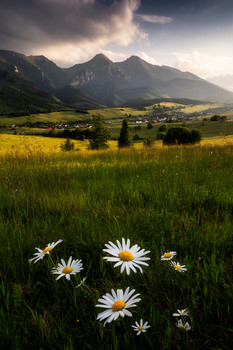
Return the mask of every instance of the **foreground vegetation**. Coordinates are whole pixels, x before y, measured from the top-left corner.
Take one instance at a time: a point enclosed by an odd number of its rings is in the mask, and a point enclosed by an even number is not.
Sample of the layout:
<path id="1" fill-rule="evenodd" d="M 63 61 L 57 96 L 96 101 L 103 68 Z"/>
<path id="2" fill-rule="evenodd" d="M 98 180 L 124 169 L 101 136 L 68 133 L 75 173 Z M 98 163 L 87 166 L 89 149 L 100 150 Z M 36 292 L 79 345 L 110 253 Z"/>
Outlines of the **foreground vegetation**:
<path id="1" fill-rule="evenodd" d="M 232 349 L 232 330 L 231 322 L 232 288 L 232 256 L 233 172 L 232 143 L 221 146 L 158 147 L 147 149 L 92 151 L 45 153 L 40 149 L 19 154 L 16 150 L 0 158 L 0 227 L 1 231 L 0 246 L 1 285 L 0 290 L 0 344 L 2 349 L 109 349 Z M 130 239 L 132 243 L 151 251 L 149 264 L 142 273 L 120 274 L 119 268 L 114 269 L 112 264 L 103 260 L 106 255 L 102 250 L 109 240 L 114 242 L 122 237 Z M 133 317 L 120 318 L 103 327 L 103 323 L 95 320 L 99 311 L 95 306 L 99 298 L 113 289 L 129 287 L 140 294 L 141 300 L 133 310 Z M 75 259 L 82 259 L 84 269 L 80 274 L 80 278 L 87 277 L 85 283 L 76 289 L 78 281 L 71 275 L 71 282 L 63 279 L 57 281 L 50 271 L 62 258 L 66 261 L 71 256 Z M 27 262 L 33 257 L 36 247 L 43 248 L 59 239 L 64 240 L 51 253 L 52 261 L 49 255 L 35 264 Z M 176 260 L 187 266 L 187 272 L 182 274 L 170 268 L 168 262 L 160 260 L 161 255 L 170 250 L 178 252 Z M 177 328 L 172 313 L 185 308 L 189 311 L 188 321 L 192 329 L 186 333 Z M 137 337 L 131 326 L 141 318 L 150 324 L 148 332 Z"/>

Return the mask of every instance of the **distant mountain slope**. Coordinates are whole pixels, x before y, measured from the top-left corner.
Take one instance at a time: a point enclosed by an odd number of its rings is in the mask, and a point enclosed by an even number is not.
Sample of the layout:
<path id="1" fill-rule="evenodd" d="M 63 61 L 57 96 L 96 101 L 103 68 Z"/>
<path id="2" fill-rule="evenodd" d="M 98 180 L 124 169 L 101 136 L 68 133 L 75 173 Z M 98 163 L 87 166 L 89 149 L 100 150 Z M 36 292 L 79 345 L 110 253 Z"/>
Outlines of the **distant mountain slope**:
<path id="1" fill-rule="evenodd" d="M 27 61 L 27 57 L 25 55 L 10 51 L 0 50 L 0 65 L 6 65 L 6 62 L 10 68 L 9 70 L 12 72 L 17 73 L 23 78 L 46 89 L 51 89 L 50 81 L 46 78 L 44 73 L 34 65 Z"/>
<path id="2" fill-rule="evenodd" d="M 226 74 L 228 75 L 220 76 L 208 77 L 207 80 L 212 83 L 219 86 L 224 87 L 222 88 L 226 89 L 230 91 L 233 91 L 233 75 L 231 74 Z"/>
<path id="3" fill-rule="evenodd" d="M 34 88 L 31 85 L 32 94 L 35 95 L 38 93 L 38 97 L 41 97 L 42 88 L 46 96 L 59 95 L 63 103 L 67 103 L 67 94 L 64 89 L 64 100 L 62 94 L 60 94 L 59 89 L 64 88 L 69 82 L 69 78 L 66 70 L 58 67 L 54 63 L 43 56 L 26 56 L 22 54 L 10 51 L 0 50 L 0 69 L 9 73 L 15 74 L 13 79 L 16 79 L 15 86 L 18 86 L 20 79 L 17 79 L 17 77 L 25 80 L 24 83 L 25 88 L 26 81 L 35 84 Z M 89 98 L 80 90 L 76 92 L 76 100 L 73 104 L 77 107 L 79 105 L 86 108 L 98 108 L 99 104 L 90 97 Z M 14 110 L 18 104 L 19 109 L 22 109 L 22 104 L 17 97 L 14 102 L 11 100 L 14 106 L 12 106 Z M 41 109 L 45 110 L 44 106 L 48 106 L 42 102 Z M 30 88 L 28 83 L 27 88 L 27 95 L 29 92 Z M 3 86 L 3 75 L 0 82 Z M 62 104 L 60 101 L 59 104 L 56 98 L 56 105 Z M 1 104 L 3 107 L 3 93 L 2 96 L 2 100 Z M 37 108 L 39 105 L 39 99 L 37 102 Z M 9 97 L 7 104 L 10 104 Z M 27 105 L 24 104 L 24 111 Z M 9 85 L 7 81 L 4 84 Z M 58 94 L 55 93 L 58 88 Z M 34 89 L 36 85 L 38 89 Z M 4 94 L 4 98 L 6 98 L 6 94 Z M 28 99 L 24 96 L 26 101 Z"/>
<path id="4" fill-rule="evenodd" d="M 51 93 L 46 91 L 34 84 L 24 79 L 16 73 L 0 70 L 0 114 L 16 113 L 19 115 L 21 114 L 36 113 L 61 109 L 64 105 Z"/>
<path id="5" fill-rule="evenodd" d="M 189 72 L 183 72 L 177 69 L 165 66 L 158 66 L 150 64 L 136 56 L 132 56 L 124 62 L 114 63 L 101 54 L 95 56 L 92 60 L 82 64 L 76 65 L 68 69 L 71 80 L 70 84 L 81 88 L 96 99 L 110 106 L 117 106 L 122 105 L 129 100 L 140 98 L 141 99 L 164 97 L 169 97 L 173 98 L 178 97 L 193 99 L 226 101 L 233 100 L 233 93 L 230 92 L 208 82 Z M 145 92 L 150 90 L 150 96 Z"/>
<path id="6" fill-rule="evenodd" d="M 95 109 L 103 107 L 103 105 L 101 105 L 95 101 L 95 100 L 88 96 L 85 92 L 78 88 L 71 85 L 66 85 L 66 86 L 60 89 L 56 89 L 55 92 L 55 96 L 59 99 L 61 99 L 65 104 L 80 108 L 89 109 Z"/>
<path id="7" fill-rule="evenodd" d="M 187 98 L 187 92 L 192 99 L 203 100 L 211 100 L 222 101 L 222 100 L 226 101 L 233 100 L 233 93 L 227 90 L 201 79 L 199 80 L 192 80 L 182 79 L 176 78 L 162 84 L 161 87 L 166 94 L 175 98 Z"/>
<path id="8" fill-rule="evenodd" d="M 68 84 L 69 80 L 69 79 L 66 72 L 67 71 L 60 68 L 54 63 L 43 56 L 29 56 L 25 58 L 28 62 L 35 66 L 41 73 L 42 71 L 43 78 L 48 84 L 52 89 L 60 88 L 63 87 Z"/>
<path id="9" fill-rule="evenodd" d="M 27 56 L 10 51 L 0 50 L 0 68 L 15 73 L 24 78 L 55 94 L 62 102 L 71 104 L 76 107 L 87 104 L 94 107 L 99 104 L 103 104 L 111 107 L 124 105 L 130 100 L 144 100 L 169 97 L 172 98 L 181 98 L 217 101 L 221 102 L 226 101 L 233 101 L 233 93 L 218 86 L 210 83 L 189 72 L 185 72 L 166 66 L 152 65 L 136 56 L 132 56 L 123 62 L 118 62 L 114 63 L 101 53 L 97 55 L 89 61 L 81 64 L 77 64 L 69 68 L 60 68 L 50 60 L 43 56 Z"/>

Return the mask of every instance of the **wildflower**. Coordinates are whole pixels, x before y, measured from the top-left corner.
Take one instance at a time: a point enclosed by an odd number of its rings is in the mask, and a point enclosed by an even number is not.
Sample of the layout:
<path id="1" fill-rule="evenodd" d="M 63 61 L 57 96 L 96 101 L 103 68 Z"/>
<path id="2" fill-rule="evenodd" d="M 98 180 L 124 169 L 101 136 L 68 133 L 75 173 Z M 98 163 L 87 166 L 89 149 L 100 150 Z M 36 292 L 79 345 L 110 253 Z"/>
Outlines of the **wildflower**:
<path id="1" fill-rule="evenodd" d="M 174 267 L 175 269 L 176 270 L 180 272 L 183 272 L 187 271 L 187 267 L 186 269 L 185 265 L 180 265 L 179 262 L 172 262 L 174 261 L 170 262 L 170 265 Z"/>
<path id="2" fill-rule="evenodd" d="M 191 327 L 187 321 L 184 325 L 183 323 L 181 319 L 180 318 L 176 324 L 177 327 L 184 331 L 187 331 L 191 329 Z"/>
<path id="3" fill-rule="evenodd" d="M 72 262 L 72 257 L 70 257 L 66 265 L 65 261 L 62 258 L 60 264 L 59 262 L 57 268 L 53 268 L 51 272 L 51 273 L 60 275 L 55 279 L 57 280 L 64 276 L 68 280 L 70 280 L 70 275 L 75 275 L 75 274 L 80 272 L 83 268 L 83 264 L 82 264 L 81 260 L 73 260 Z"/>
<path id="4" fill-rule="evenodd" d="M 130 241 L 128 238 L 126 243 L 124 238 L 122 238 L 122 245 L 117 239 L 117 245 L 109 241 L 108 244 L 104 245 L 108 248 L 102 250 L 112 255 L 112 257 L 103 257 L 108 261 L 115 262 L 117 263 L 113 266 L 116 267 L 121 265 L 121 274 L 125 268 L 128 275 L 130 274 L 130 269 L 132 269 L 136 274 L 136 268 L 138 268 L 142 274 L 143 271 L 140 265 L 149 265 L 143 261 L 147 260 L 151 260 L 150 259 L 149 257 L 145 257 L 143 256 L 151 252 L 149 251 L 145 251 L 144 249 L 140 250 L 140 247 L 136 244 L 131 247 L 130 246 Z"/>
<path id="5" fill-rule="evenodd" d="M 176 254 L 176 252 L 175 251 L 172 251 L 165 253 L 161 256 L 161 260 L 171 260 Z"/>
<path id="6" fill-rule="evenodd" d="M 178 310 L 180 309 L 176 310 L 179 312 L 177 313 L 173 313 L 173 316 L 188 316 L 188 313 L 186 309 L 182 310 Z"/>
<path id="7" fill-rule="evenodd" d="M 43 259 L 46 254 L 48 255 L 53 248 L 58 244 L 62 242 L 62 241 L 60 238 L 56 243 L 54 242 L 48 244 L 43 250 L 38 248 L 34 248 L 38 250 L 38 253 L 34 253 L 35 257 L 33 257 L 33 258 L 28 261 L 31 262 L 34 260 L 35 260 L 34 262 L 35 264 L 38 260 Z"/>
<path id="8" fill-rule="evenodd" d="M 135 322 L 136 326 L 132 325 L 132 326 L 134 329 L 134 331 L 137 331 L 137 337 L 140 333 L 141 335 L 141 332 L 146 332 L 149 327 L 150 329 L 150 324 L 149 326 L 147 320 L 143 325 L 143 319 L 141 319 L 140 321 L 140 325 L 137 321 Z"/>
<path id="9" fill-rule="evenodd" d="M 98 320 L 103 321 L 101 320 L 106 319 L 105 323 L 103 324 L 109 323 L 114 320 L 114 321 L 120 316 L 124 317 L 125 315 L 131 317 L 132 317 L 132 313 L 127 309 L 131 307 L 136 307 L 136 303 L 140 301 L 142 299 L 138 298 L 137 297 L 141 294 L 136 294 L 132 296 L 135 291 L 134 289 L 130 291 L 130 287 L 127 287 L 124 293 L 122 289 L 117 289 L 116 293 L 113 289 L 111 291 L 112 295 L 108 293 L 97 301 L 103 304 L 97 304 L 96 307 L 99 307 L 108 309 L 98 314 L 97 319 Z"/>

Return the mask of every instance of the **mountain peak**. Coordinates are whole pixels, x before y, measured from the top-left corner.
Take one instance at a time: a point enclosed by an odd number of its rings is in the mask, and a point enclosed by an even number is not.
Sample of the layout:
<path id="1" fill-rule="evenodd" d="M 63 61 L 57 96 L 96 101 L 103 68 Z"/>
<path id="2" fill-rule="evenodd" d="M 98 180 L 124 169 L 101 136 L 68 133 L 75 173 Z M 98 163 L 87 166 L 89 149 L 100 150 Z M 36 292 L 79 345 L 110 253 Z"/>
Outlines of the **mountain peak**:
<path id="1" fill-rule="evenodd" d="M 100 53 L 96 55 L 89 61 L 97 63 L 101 63 L 105 62 L 112 63 L 112 62 L 108 57 L 107 58 L 104 54 Z"/>
<path id="2" fill-rule="evenodd" d="M 146 62 L 138 56 L 137 55 L 133 55 L 131 56 L 127 59 L 127 61 L 138 62 Z"/>

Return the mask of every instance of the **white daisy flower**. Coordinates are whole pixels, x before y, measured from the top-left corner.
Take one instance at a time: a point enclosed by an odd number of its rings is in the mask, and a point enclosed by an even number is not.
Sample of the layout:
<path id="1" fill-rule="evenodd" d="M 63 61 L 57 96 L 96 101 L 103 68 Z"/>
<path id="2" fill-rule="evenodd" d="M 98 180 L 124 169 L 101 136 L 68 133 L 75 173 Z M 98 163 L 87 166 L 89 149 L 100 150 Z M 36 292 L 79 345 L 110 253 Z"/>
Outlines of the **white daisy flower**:
<path id="1" fill-rule="evenodd" d="M 179 312 L 171 314 L 174 316 L 178 316 L 176 317 L 181 316 L 188 316 L 188 311 L 186 309 L 180 310 L 178 309 L 177 311 Z"/>
<path id="2" fill-rule="evenodd" d="M 131 247 L 130 246 L 130 241 L 128 238 L 126 243 L 124 238 L 122 238 L 122 243 L 120 243 L 117 239 L 117 245 L 109 241 L 107 245 L 106 243 L 105 245 L 107 249 L 103 249 L 103 251 L 108 253 L 112 255 L 112 257 L 104 257 L 107 261 L 114 262 L 116 262 L 114 266 L 115 267 L 122 265 L 121 266 L 121 274 L 125 268 L 128 275 L 130 274 L 130 269 L 132 269 L 136 274 L 136 268 L 138 268 L 142 274 L 143 271 L 140 265 L 144 265 L 148 266 L 149 265 L 143 261 L 147 260 L 151 260 L 150 259 L 149 257 L 145 257 L 143 256 L 151 252 L 149 251 L 145 251 L 145 249 L 140 250 L 140 247 L 136 244 Z"/>
<path id="3" fill-rule="evenodd" d="M 38 248 L 34 248 L 38 250 L 38 253 L 34 253 L 35 257 L 34 257 L 31 259 L 27 261 L 31 262 L 34 260 L 35 260 L 34 262 L 35 264 L 38 260 L 43 259 L 46 254 L 48 255 L 53 248 L 58 244 L 62 242 L 62 241 L 60 238 L 57 242 L 53 242 L 48 244 L 43 250 Z"/>
<path id="4" fill-rule="evenodd" d="M 136 326 L 134 325 L 131 326 L 134 328 L 134 331 L 137 331 L 137 337 L 140 333 L 141 335 L 141 332 L 146 332 L 149 327 L 150 329 L 150 324 L 149 326 L 147 320 L 143 325 L 143 319 L 140 320 L 140 325 L 137 321 L 135 322 Z"/>
<path id="5" fill-rule="evenodd" d="M 165 253 L 161 256 L 161 260 L 171 260 L 176 254 L 176 252 L 175 251 L 172 251 Z"/>
<path id="6" fill-rule="evenodd" d="M 72 262 L 72 257 L 70 257 L 66 265 L 65 261 L 62 258 L 60 264 L 59 262 L 57 268 L 53 268 L 51 272 L 51 273 L 60 275 L 55 279 L 57 280 L 64 276 L 68 280 L 70 280 L 70 275 L 75 275 L 75 274 L 80 272 L 83 268 L 83 264 L 82 264 L 81 260 L 73 260 Z"/>
<path id="7" fill-rule="evenodd" d="M 113 289 L 111 291 L 112 295 L 108 293 L 97 301 L 103 304 L 97 304 L 96 307 L 99 307 L 108 309 L 98 314 L 97 319 L 98 320 L 103 321 L 101 320 L 106 319 L 105 323 L 103 324 L 109 323 L 114 320 L 114 321 L 120 316 L 124 317 L 125 315 L 131 317 L 132 317 L 132 313 L 127 309 L 131 307 L 136 307 L 136 303 L 140 301 L 142 299 L 138 298 L 137 297 L 141 294 L 136 294 L 132 296 L 135 291 L 134 289 L 130 291 L 130 287 L 127 287 L 124 293 L 122 289 L 117 289 L 116 293 Z"/>
<path id="8" fill-rule="evenodd" d="M 176 326 L 180 329 L 184 331 L 187 331 L 191 329 L 191 327 L 187 321 L 184 325 L 181 319 L 176 323 Z"/>
<path id="9" fill-rule="evenodd" d="M 174 267 L 175 269 L 176 270 L 180 272 L 183 272 L 187 271 L 187 267 L 186 269 L 185 265 L 180 265 L 179 262 L 172 262 L 174 261 L 170 262 L 170 265 Z"/>

